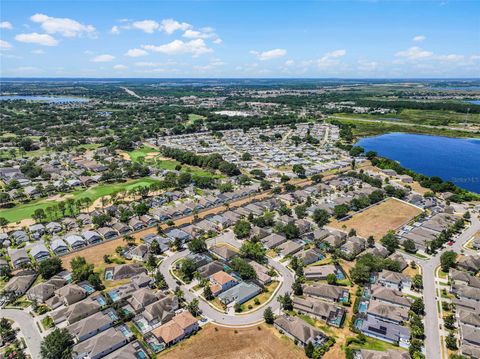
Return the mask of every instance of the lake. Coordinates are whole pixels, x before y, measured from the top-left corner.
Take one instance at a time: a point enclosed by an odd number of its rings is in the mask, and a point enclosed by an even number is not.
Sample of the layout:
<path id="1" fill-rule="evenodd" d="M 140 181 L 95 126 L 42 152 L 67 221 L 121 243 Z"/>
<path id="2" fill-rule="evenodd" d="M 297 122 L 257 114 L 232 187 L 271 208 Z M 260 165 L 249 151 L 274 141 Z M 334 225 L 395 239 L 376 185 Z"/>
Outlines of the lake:
<path id="1" fill-rule="evenodd" d="M 468 100 L 467 102 L 472 104 L 479 105 L 480 105 L 480 100 Z"/>
<path id="2" fill-rule="evenodd" d="M 68 97 L 46 96 L 23 95 L 13 95 L 11 96 L 0 96 L 0 101 L 12 100 L 19 100 L 32 101 L 50 103 L 55 103 L 62 104 L 66 103 L 83 102 L 88 102 L 88 99 L 72 97 Z"/>
<path id="3" fill-rule="evenodd" d="M 363 138 L 355 144 L 362 147 L 367 151 L 375 151 L 381 156 L 396 160 L 403 166 L 416 172 L 431 176 L 437 176 L 447 181 L 451 181 L 460 187 L 480 194 L 480 139 L 465 139 L 398 133 L 392 133 L 379 136 Z"/>

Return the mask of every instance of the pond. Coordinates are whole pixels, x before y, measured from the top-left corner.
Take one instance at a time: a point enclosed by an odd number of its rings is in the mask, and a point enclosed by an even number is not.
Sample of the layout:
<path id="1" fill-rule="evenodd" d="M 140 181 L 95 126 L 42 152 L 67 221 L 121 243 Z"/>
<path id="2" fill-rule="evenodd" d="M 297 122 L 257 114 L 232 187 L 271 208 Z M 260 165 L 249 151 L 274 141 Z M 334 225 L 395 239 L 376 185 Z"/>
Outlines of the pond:
<path id="1" fill-rule="evenodd" d="M 451 181 L 458 186 L 476 193 L 480 193 L 480 139 L 466 139 L 399 133 L 392 133 L 383 135 L 361 139 L 355 144 L 362 147 L 367 151 L 375 151 L 380 155 L 397 161 L 403 166 L 416 172 L 431 176 L 437 176 L 447 181 Z"/>

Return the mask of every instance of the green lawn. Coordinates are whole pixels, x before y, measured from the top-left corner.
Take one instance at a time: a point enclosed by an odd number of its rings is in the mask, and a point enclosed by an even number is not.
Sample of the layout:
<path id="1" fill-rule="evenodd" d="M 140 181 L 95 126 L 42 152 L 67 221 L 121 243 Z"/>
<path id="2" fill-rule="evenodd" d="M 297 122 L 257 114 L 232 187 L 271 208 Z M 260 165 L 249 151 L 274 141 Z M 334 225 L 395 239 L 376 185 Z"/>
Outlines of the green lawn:
<path id="1" fill-rule="evenodd" d="M 373 338 L 367 337 L 366 336 L 366 340 L 364 344 L 352 343 L 349 347 L 353 349 L 363 349 L 379 351 L 386 351 L 390 349 L 397 350 L 402 350 L 402 348 Z"/>
<path id="2" fill-rule="evenodd" d="M 152 153 L 159 154 L 160 152 L 154 148 L 150 147 L 143 146 L 143 147 L 137 149 L 133 151 L 127 152 L 132 162 L 138 162 L 139 158 L 147 156 L 147 155 Z"/>
<path id="3" fill-rule="evenodd" d="M 85 190 L 79 190 L 68 194 L 75 200 L 82 198 L 88 197 L 93 201 L 101 197 L 115 193 L 116 193 L 123 189 L 130 190 L 137 187 L 149 185 L 158 181 L 151 178 L 144 178 L 136 180 L 121 183 L 103 184 L 98 185 Z M 0 216 L 5 218 L 11 222 L 16 222 L 31 217 L 35 210 L 40 208 L 44 209 L 59 202 L 57 201 L 51 201 L 47 199 L 39 199 L 26 204 L 21 204 L 11 208 L 0 210 Z"/>

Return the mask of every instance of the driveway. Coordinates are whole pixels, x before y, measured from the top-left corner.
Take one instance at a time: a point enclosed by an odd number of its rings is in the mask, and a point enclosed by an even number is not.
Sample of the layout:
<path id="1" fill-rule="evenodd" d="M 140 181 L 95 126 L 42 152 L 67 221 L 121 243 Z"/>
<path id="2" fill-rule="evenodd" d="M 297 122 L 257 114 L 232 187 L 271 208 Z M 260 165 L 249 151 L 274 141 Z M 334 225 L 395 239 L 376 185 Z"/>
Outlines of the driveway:
<path id="1" fill-rule="evenodd" d="M 213 308 L 201 298 L 189 291 L 186 285 L 180 285 L 181 288 L 187 301 L 191 301 L 195 298 L 199 299 L 199 307 L 205 316 L 209 318 L 214 323 L 227 326 L 243 326 L 252 325 L 263 321 L 263 308 L 247 314 L 233 315 L 220 312 Z M 292 272 L 280 263 L 269 258 L 267 263 L 277 270 L 282 280 L 275 294 L 266 307 L 270 306 L 274 312 L 280 310 L 280 304 L 277 300 L 278 296 L 290 292 L 294 280 L 294 276 Z M 176 279 L 172 275 L 169 270 L 174 262 L 187 256 L 190 252 L 188 249 L 183 251 L 178 252 L 167 258 L 160 264 L 159 269 L 164 276 L 168 286 L 172 289 L 177 287 Z M 241 243 L 234 238 L 233 232 L 229 231 L 215 238 L 211 239 L 206 243 L 210 246 L 216 243 L 226 243 L 240 249 Z"/>
<path id="2" fill-rule="evenodd" d="M 40 353 L 40 349 L 42 338 L 33 317 L 32 317 L 26 312 L 21 310 L 13 309 L 0 309 L 0 317 L 4 317 L 8 319 L 13 320 L 20 328 L 22 334 L 25 339 L 27 346 L 32 358 L 36 359 L 41 357 Z"/>

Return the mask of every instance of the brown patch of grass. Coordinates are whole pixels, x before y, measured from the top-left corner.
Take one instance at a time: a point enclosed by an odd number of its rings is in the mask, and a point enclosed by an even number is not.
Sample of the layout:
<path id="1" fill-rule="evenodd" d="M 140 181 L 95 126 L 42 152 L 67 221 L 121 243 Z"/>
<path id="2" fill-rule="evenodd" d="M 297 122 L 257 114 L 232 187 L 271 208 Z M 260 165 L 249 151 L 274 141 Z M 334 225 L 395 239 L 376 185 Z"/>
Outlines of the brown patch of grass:
<path id="1" fill-rule="evenodd" d="M 390 198 L 383 202 L 355 215 L 350 219 L 340 222 L 334 221 L 329 225 L 338 229 L 344 229 L 348 231 L 352 228 L 356 230 L 357 234 L 367 239 L 371 235 L 376 239 L 380 239 L 390 230 L 394 230 L 406 223 L 422 212 L 420 209 L 409 204 L 393 198 Z"/>
<path id="2" fill-rule="evenodd" d="M 231 328 L 217 327 L 213 325 L 207 325 L 200 332 L 171 349 L 166 352 L 159 354 L 157 358 L 174 359 L 188 359 L 192 358 L 201 359 L 219 359 L 223 358 L 234 359 L 294 359 L 305 358 L 304 351 L 294 345 L 293 341 L 289 340 L 282 336 L 271 327 L 262 324 L 258 326 L 246 328 Z"/>

